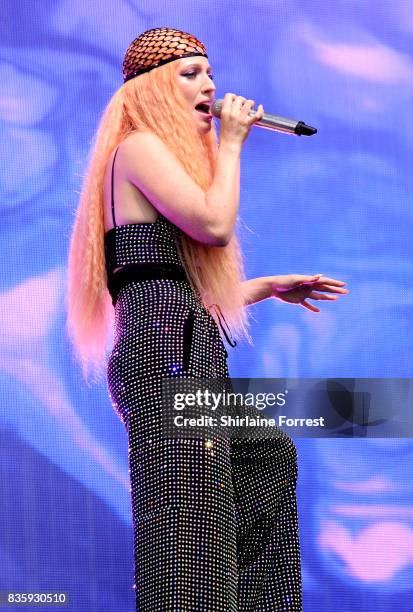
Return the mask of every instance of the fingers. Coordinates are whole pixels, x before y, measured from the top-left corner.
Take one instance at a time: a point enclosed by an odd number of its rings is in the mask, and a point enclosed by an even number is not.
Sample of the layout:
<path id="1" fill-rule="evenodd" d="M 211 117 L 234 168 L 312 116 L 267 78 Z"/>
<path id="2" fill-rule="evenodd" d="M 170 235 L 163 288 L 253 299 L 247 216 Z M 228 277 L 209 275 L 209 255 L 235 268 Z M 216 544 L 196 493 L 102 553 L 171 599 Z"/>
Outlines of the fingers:
<path id="1" fill-rule="evenodd" d="M 346 282 L 341 281 L 327 277 L 323 276 L 321 276 L 319 280 L 315 281 L 317 283 L 322 283 L 337 286 L 343 286 L 347 284 Z"/>
<path id="2" fill-rule="evenodd" d="M 224 104 L 229 105 L 227 104 L 231 105 L 234 99 L 235 97 L 236 99 L 236 95 L 232 93 L 226 93 L 223 100 L 223 106 Z"/>
<path id="3" fill-rule="evenodd" d="M 254 121 L 258 121 L 259 120 L 263 117 L 264 113 L 264 109 L 262 104 L 259 104 L 258 108 L 255 112 L 255 116 Z"/>
<path id="4" fill-rule="evenodd" d="M 234 94 L 230 93 L 225 95 L 224 101 L 228 98 L 228 105 L 230 109 L 239 110 L 243 107 L 244 103 L 247 101 L 245 97 L 241 96 L 238 96 Z"/>
<path id="5" fill-rule="evenodd" d="M 261 103 L 257 110 L 253 112 L 253 108 L 256 102 L 252 99 L 247 99 L 242 96 L 238 96 L 232 93 L 226 93 L 224 97 L 222 108 L 226 112 L 233 110 L 240 112 L 244 115 L 246 115 L 251 118 L 251 122 L 256 121 L 262 117 L 264 113 L 263 105 Z M 254 113 L 254 115 L 250 117 L 251 114 Z"/>
<path id="6" fill-rule="evenodd" d="M 232 106 L 233 109 L 236 110 L 240 111 L 246 101 L 246 98 L 245 98 L 241 96 L 236 96 L 233 101 Z"/>
<path id="7" fill-rule="evenodd" d="M 311 280 L 312 277 L 306 277 L 300 276 L 301 280 L 296 281 L 296 286 L 303 285 L 311 285 L 318 290 L 344 294 L 349 293 L 349 290 L 344 287 L 346 284 L 345 282 L 334 279 L 321 275 L 319 279 L 315 280 Z"/>
<path id="8" fill-rule="evenodd" d="M 231 93 L 225 94 L 224 100 L 221 111 L 221 120 L 224 119 L 229 120 L 232 118 L 238 121 L 241 116 L 244 123 L 244 116 L 251 110 L 251 106 L 247 100 L 242 96 L 237 96 Z"/>
<path id="9" fill-rule="evenodd" d="M 230 111 L 232 107 L 233 103 L 237 96 L 235 94 L 231 93 L 226 93 L 223 100 L 221 111 L 221 117 L 223 113 L 224 114 L 228 114 Z"/>
<path id="10" fill-rule="evenodd" d="M 251 99 L 247 99 L 249 100 L 245 100 L 242 107 L 242 112 L 248 116 L 251 113 L 255 103 L 255 101 Z"/>
<path id="11" fill-rule="evenodd" d="M 305 285 L 311 285 L 315 284 L 319 281 L 322 276 L 323 275 L 315 275 L 311 276 L 305 275 L 291 274 L 293 275 L 289 275 L 292 284 L 296 286 Z"/>
<path id="12" fill-rule="evenodd" d="M 263 108 L 261 104 L 257 112 L 253 110 L 255 101 L 251 99 L 247 99 L 242 96 L 238 96 L 232 93 L 225 94 L 221 110 L 221 125 L 220 136 L 221 140 L 226 139 L 239 142 L 242 145 L 247 137 L 253 124 L 263 116 Z"/>
<path id="13" fill-rule="evenodd" d="M 315 275 L 311 276 L 299 275 L 292 275 L 294 279 L 303 284 L 315 284 L 319 283 L 324 284 L 330 284 L 336 286 L 344 286 L 348 283 L 339 280 L 330 278 L 323 275 Z"/>
<path id="14" fill-rule="evenodd" d="M 261 119 L 264 113 L 263 105 L 261 103 L 258 108 L 255 112 L 253 108 L 255 104 L 255 101 L 251 99 L 245 101 L 243 105 L 242 110 L 248 117 L 250 124 L 254 123 L 260 119 Z"/>
<path id="15" fill-rule="evenodd" d="M 339 295 L 327 295 L 319 293 L 313 290 L 306 299 L 323 300 L 332 300 L 334 301 L 338 299 Z M 299 305 L 313 312 L 320 313 L 320 309 L 309 303 L 304 299 Z M 343 290 L 346 291 L 348 290 Z"/>
<path id="16" fill-rule="evenodd" d="M 300 304 L 302 306 L 313 312 L 320 313 L 320 309 L 319 309 L 311 304 L 307 303 L 304 299 Z"/>
<path id="17" fill-rule="evenodd" d="M 253 115 L 253 109 L 255 101 L 251 99 L 247 99 L 241 96 L 237 96 L 233 102 L 232 108 L 243 120 L 247 119 L 248 123 L 252 123 L 257 120 L 254 113 Z"/>
<path id="18" fill-rule="evenodd" d="M 318 281 L 313 281 L 313 285 L 317 286 L 318 291 L 312 290 L 308 295 L 306 299 L 334 301 L 338 299 L 339 295 L 328 295 L 323 293 L 319 293 L 319 291 L 324 291 L 328 292 L 328 293 L 345 294 L 349 293 L 349 290 L 341 287 L 347 283 L 333 279 L 329 279 L 328 277 L 322 277 L 324 281 L 328 281 L 328 284 L 325 282 L 317 285 Z M 299 305 L 313 312 L 319 313 L 320 309 L 309 303 L 304 299 Z M 305 282 L 301 284 L 306 284 Z"/>
<path id="19" fill-rule="evenodd" d="M 309 298 L 317 300 L 334 300 L 338 299 L 339 295 L 327 295 L 319 293 L 315 291 L 312 291 L 308 296 Z"/>
<path id="20" fill-rule="evenodd" d="M 332 286 L 327 284 L 323 284 L 319 285 L 315 283 L 314 284 L 316 289 L 320 291 L 328 291 L 326 292 L 345 294 L 349 293 L 349 290 L 345 288 Z"/>

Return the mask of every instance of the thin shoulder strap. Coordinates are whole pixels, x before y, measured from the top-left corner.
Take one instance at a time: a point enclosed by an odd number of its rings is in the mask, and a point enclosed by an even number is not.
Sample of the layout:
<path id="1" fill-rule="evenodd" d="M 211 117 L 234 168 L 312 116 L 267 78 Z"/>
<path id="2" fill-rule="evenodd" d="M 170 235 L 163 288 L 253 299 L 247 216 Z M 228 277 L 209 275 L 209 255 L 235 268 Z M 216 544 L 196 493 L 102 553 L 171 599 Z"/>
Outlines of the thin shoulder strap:
<path id="1" fill-rule="evenodd" d="M 117 146 L 113 160 L 112 167 L 111 192 L 111 196 L 112 214 L 113 224 L 115 228 L 116 226 L 115 216 L 114 203 L 114 167 L 116 156 L 118 152 L 119 145 Z"/>

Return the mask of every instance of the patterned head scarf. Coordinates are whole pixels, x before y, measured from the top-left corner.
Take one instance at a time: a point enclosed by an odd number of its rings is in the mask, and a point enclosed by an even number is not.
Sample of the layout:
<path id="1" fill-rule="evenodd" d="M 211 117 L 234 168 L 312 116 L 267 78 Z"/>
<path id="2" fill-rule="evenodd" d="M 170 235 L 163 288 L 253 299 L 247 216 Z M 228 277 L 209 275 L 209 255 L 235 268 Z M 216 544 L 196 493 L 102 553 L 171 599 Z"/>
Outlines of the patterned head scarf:
<path id="1" fill-rule="evenodd" d="M 201 56 L 208 57 L 206 53 L 206 49 L 202 42 L 190 34 L 171 28 L 156 28 L 145 31 L 130 44 L 125 54 L 123 62 L 123 72 L 124 82 L 152 69 L 164 64 L 184 57 Z"/>

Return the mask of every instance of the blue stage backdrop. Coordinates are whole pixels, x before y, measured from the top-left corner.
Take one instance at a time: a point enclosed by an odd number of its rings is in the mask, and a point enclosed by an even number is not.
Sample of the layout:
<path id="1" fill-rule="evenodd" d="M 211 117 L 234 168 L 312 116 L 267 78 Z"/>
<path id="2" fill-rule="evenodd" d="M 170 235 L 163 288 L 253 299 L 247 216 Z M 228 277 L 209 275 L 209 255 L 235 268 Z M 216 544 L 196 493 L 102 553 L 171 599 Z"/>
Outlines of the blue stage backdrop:
<path id="1" fill-rule="evenodd" d="M 242 154 L 240 229 L 248 277 L 287 273 L 323 274 L 347 281 L 351 293 L 335 302 L 319 302 L 321 314 L 271 299 L 252 307 L 254 347 L 243 344 L 229 350 L 231 375 L 242 377 L 411 377 L 413 288 L 411 283 L 412 203 L 413 9 L 410 1 L 301 0 L 186 0 L 168 3 L 157 1 L 4 0 L 1 23 L 1 261 L 1 476 L 0 588 L 27 591 L 68 591 L 73 612 L 125 612 L 134 610 L 132 532 L 126 432 L 111 406 L 105 386 L 87 388 L 72 357 L 64 328 L 64 290 L 69 238 L 91 139 L 104 106 L 121 83 L 121 61 L 129 42 L 147 28 L 166 25 L 194 33 L 207 45 L 219 97 L 230 91 L 262 102 L 268 112 L 303 120 L 319 129 L 313 138 L 298 138 L 253 128 Z M 305 612 L 411 611 L 413 607 L 413 445 L 409 439 L 299 440 L 298 494 Z"/>

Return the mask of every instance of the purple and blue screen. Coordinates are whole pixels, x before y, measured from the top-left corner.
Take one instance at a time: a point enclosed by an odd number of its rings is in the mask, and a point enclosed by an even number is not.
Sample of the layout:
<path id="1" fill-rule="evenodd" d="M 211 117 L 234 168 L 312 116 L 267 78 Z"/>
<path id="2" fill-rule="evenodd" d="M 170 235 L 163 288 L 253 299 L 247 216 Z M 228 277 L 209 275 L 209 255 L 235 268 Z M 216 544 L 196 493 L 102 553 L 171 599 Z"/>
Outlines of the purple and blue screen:
<path id="1" fill-rule="evenodd" d="M 217 87 L 216 98 L 230 91 L 262 103 L 267 112 L 304 121 L 318 128 L 317 136 L 300 138 L 253 128 L 241 156 L 240 233 L 248 278 L 291 273 L 325 275 L 346 281 L 351 293 L 335 302 L 317 302 L 320 314 L 271 299 L 251 307 L 254 347 L 244 344 L 228 349 L 230 373 L 235 377 L 410 377 L 413 349 L 412 220 L 412 170 L 413 134 L 410 124 L 413 101 L 413 5 L 410 1 L 339 0 L 181 1 L 172 3 L 126 0 L 100 2 L 4 0 L 1 20 L 0 108 L 1 124 L 1 311 L 2 327 L 0 356 L 2 397 L 0 419 L 2 501 L 1 506 L 0 589 L 27 591 L 68 591 L 73 612 L 126 612 L 134 607 L 132 529 L 126 431 L 112 409 L 105 384 L 87 388 L 73 359 L 65 330 L 64 302 L 68 244 L 91 141 L 103 109 L 122 82 L 121 61 L 129 42 L 146 29 L 165 25 L 193 33 L 206 44 Z M 412 611 L 413 587 L 413 445 L 410 439 L 358 439 L 296 439 L 299 459 L 298 499 L 305 612 Z"/>

